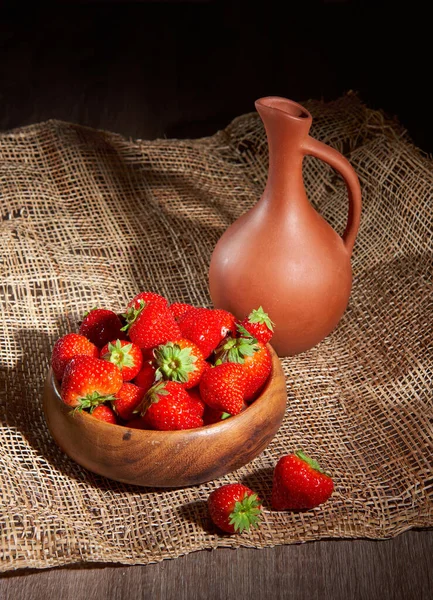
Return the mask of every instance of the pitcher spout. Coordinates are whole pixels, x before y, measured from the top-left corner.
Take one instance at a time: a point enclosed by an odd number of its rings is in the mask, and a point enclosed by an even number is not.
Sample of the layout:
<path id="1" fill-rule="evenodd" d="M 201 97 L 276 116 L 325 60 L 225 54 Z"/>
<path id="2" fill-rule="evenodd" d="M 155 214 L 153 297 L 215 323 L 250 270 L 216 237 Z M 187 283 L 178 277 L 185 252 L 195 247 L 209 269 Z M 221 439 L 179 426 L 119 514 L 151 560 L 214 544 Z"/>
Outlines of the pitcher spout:
<path id="1" fill-rule="evenodd" d="M 269 96 L 256 100 L 255 106 L 264 124 L 268 137 L 268 142 L 272 142 L 273 138 L 282 136 L 286 137 L 286 144 L 299 148 L 299 146 L 308 134 L 312 123 L 312 117 L 308 110 L 301 105 L 293 101 L 277 96 Z"/>

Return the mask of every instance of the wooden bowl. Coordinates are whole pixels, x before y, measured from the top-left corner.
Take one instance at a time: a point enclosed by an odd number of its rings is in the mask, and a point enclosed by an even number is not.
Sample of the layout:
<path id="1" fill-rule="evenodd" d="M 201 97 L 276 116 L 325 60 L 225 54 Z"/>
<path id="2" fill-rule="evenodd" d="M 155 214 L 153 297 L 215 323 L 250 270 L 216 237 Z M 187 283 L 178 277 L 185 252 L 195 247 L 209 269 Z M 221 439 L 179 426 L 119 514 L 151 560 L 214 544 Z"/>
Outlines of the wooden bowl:
<path id="1" fill-rule="evenodd" d="M 85 412 L 75 412 L 61 401 L 56 381 L 50 369 L 46 380 L 43 402 L 45 417 L 50 431 L 55 441 L 70 458 L 91 471 L 117 481 L 143 486 L 160 487 L 184 487 L 212 480 L 240 468 L 261 453 L 274 437 L 284 417 L 287 397 L 284 376 L 279 359 L 273 349 L 269 346 L 272 356 L 272 372 L 260 396 L 243 412 L 224 421 L 192 430 L 174 431 L 141 430 L 101 422 Z"/>

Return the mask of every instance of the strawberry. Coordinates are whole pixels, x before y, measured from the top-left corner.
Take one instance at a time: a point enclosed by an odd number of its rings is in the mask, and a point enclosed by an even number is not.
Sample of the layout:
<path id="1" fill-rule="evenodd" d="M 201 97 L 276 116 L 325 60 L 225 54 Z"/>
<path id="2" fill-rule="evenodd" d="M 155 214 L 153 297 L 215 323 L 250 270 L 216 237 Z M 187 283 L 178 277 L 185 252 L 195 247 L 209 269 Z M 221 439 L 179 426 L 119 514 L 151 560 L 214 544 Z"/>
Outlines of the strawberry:
<path id="1" fill-rule="evenodd" d="M 334 485 L 331 477 L 323 472 L 317 462 L 311 459 L 299 450 L 294 454 L 287 455 L 280 458 L 274 470 L 271 504 L 274 510 L 290 510 L 311 509 L 325 502 L 332 494 Z"/>
<path id="2" fill-rule="evenodd" d="M 245 386 L 245 377 L 242 365 L 234 363 L 223 363 L 206 370 L 201 379 L 199 386 L 201 396 L 205 403 L 214 409 L 234 415 L 241 412 L 244 404 Z"/>
<path id="3" fill-rule="evenodd" d="M 272 366 L 272 360 L 271 355 L 267 347 L 262 343 L 257 341 L 242 325 L 238 325 L 239 337 L 229 337 L 225 339 L 215 351 L 216 364 L 227 362 L 240 363 L 244 371 L 246 388 L 244 397 L 246 401 L 252 401 L 257 393 L 269 377 Z"/>
<path id="4" fill-rule="evenodd" d="M 207 364 L 204 359 L 201 351 L 197 345 L 182 337 L 174 342 L 169 342 L 154 349 L 155 364 L 157 368 L 156 373 L 156 378 L 160 379 L 176 381 L 183 384 L 186 389 L 191 388 L 198 384 L 202 375 L 206 368 Z"/>
<path id="5" fill-rule="evenodd" d="M 69 361 L 74 357 L 80 355 L 85 355 L 97 358 L 99 354 L 98 348 L 85 337 L 76 333 L 68 333 L 57 340 L 53 348 L 51 359 L 52 368 L 55 376 L 59 381 L 62 379 L 65 368 Z"/>
<path id="6" fill-rule="evenodd" d="M 166 299 L 162 296 L 156 293 L 152 292 L 141 292 L 134 297 L 127 305 L 127 309 L 133 308 L 137 309 L 141 307 L 140 306 L 142 301 L 147 304 L 157 304 L 164 308 L 168 308 L 168 303 Z"/>
<path id="7" fill-rule="evenodd" d="M 192 305 L 185 303 L 174 303 L 169 306 L 169 308 L 176 320 L 177 321 L 178 321 L 180 317 L 188 311 L 194 308 Z"/>
<path id="8" fill-rule="evenodd" d="M 126 420 L 131 420 L 134 416 L 134 411 L 144 397 L 145 390 L 129 382 L 124 382 L 120 389 L 114 394 L 114 399 L 112 403 L 113 408 L 117 415 Z"/>
<path id="9" fill-rule="evenodd" d="M 267 313 L 266 313 L 261 306 L 257 309 L 252 310 L 248 317 L 241 321 L 241 325 L 258 341 L 264 344 L 268 343 L 272 337 L 274 324 Z"/>
<path id="10" fill-rule="evenodd" d="M 141 349 L 142 353 L 143 360 L 143 364 L 147 362 L 153 362 L 154 358 L 153 352 L 153 348 L 148 348 L 150 349 Z"/>
<path id="11" fill-rule="evenodd" d="M 136 417 L 128 421 L 125 426 L 130 428 L 137 429 L 152 429 L 145 415 L 144 417 Z"/>
<path id="12" fill-rule="evenodd" d="M 183 337 L 187 338 L 196 344 L 202 351 L 204 358 L 208 357 L 226 335 L 231 331 L 235 331 L 235 317 L 226 311 L 219 309 L 193 308 L 179 317 L 178 323 Z"/>
<path id="13" fill-rule="evenodd" d="M 145 362 L 141 370 L 134 379 L 133 383 L 143 389 L 146 393 L 155 382 L 155 377 L 156 369 L 152 362 Z"/>
<path id="14" fill-rule="evenodd" d="M 238 483 L 233 484 L 228 484 L 218 488 L 211 493 L 208 498 L 208 508 L 211 519 L 216 526 L 228 533 L 241 533 L 251 527 L 258 527 L 259 523 L 261 508 L 261 504 L 257 494 L 247 487 Z"/>
<path id="15" fill-rule="evenodd" d="M 191 408 L 199 417 L 203 417 L 205 411 L 206 405 L 202 399 L 199 392 L 197 388 L 188 389 L 188 393 L 190 398 L 192 402 L 191 404 Z"/>
<path id="16" fill-rule="evenodd" d="M 198 416 L 192 400 L 190 398 L 188 393 L 182 385 L 173 381 L 166 381 L 155 384 L 146 394 L 141 404 L 137 407 L 136 412 L 142 416 L 145 416 L 152 428 L 165 431 L 170 430 L 179 430 L 195 428 L 202 426 L 203 422 L 200 416 Z"/>
<path id="17" fill-rule="evenodd" d="M 111 310 L 95 308 L 86 313 L 79 329 L 79 333 L 87 338 L 100 349 L 110 341 L 116 339 L 125 339 L 122 330 L 122 323 L 118 315 Z"/>
<path id="18" fill-rule="evenodd" d="M 245 401 L 250 402 L 253 400 L 269 377 L 272 367 L 272 359 L 269 350 L 265 345 L 258 343 L 259 349 L 252 355 L 246 357 L 242 366 L 246 375 L 246 382 Z"/>
<path id="19" fill-rule="evenodd" d="M 146 350 L 165 343 L 169 341 L 174 341 L 182 337 L 178 325 L 168 307 L 164 307 L 160 302 L 152 302 L 146 303 L 144 299 L 140 299 L 138 307 L 135 305 L 129 307 L 125 315 L 128 325 L 123 329 L 128 332 L 130 340 L 142 349 Z"/>
<path id="20" fill-rule="evenodd" d="M 115 414 L 112 409 L 108 406 L 101 404 L 96 407 L 92 412 L 91 410 L 91 415 L 99 420 L 109 423 L 113 424 L 117 424 L 117 419 Z"/>
<path id="21" fill-rule="evenodd" d="M 222 411 L 213 409 L 209 406 L 205 404 L 205 410 L 203 416 L 203 421 L 205 425 L 209 425 L 221 422 L 230 417 L 230 414 Z"/>
<path id="22" fill-rule="evenodd" d="M 231 333 L 235 332 L 238 321 L 235 316 L 231 313 L 223 309 L 212 309 L 214 313 L 217 317 L 221 325 L 221 332 L 223 337 L 224 337 Z"/>
<path id="23" fill-rule="evenodd" d="M 61 397 L 64 403 L 78 409 L 92 408 L 113 399 L 113 395 L 117 393 L 121 387 L 123 382 L 121 373 L 117 366 L 109 362 L 97 358 L 86 356 L 78 356 L 70 360 L 65 369 L 61 387 Z"/>
<path id="24" fill-rule="evenodd" d="M 117 365 L 121 372 L 124 381 L 128 381 L 132 379 L 138 374 L 141 369 L 143 360 L 141 349 L 136 345 L 131 342 L 124 340 L 117 339 L 117 340 L 110 342 L 103 347 L 100 352 L 100 358 Z"/>

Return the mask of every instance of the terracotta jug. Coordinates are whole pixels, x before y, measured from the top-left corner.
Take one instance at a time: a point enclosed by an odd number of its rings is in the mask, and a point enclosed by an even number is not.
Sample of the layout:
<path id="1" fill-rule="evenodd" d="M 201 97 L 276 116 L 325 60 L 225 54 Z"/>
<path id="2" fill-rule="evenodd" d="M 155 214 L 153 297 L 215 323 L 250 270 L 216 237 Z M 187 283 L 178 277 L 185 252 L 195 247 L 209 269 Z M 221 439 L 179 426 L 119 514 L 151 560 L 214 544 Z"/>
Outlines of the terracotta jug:
<path id="1" fill-rule="evenodd" d="M 350 257 L 360 223 L 361 193 L 358 177 L 348 161 L 337 151 L 309 136 L 312 118 L 306 109 L 293 101 L 278 97 L 266 97 L 256 101 L 255 105 L 266 129 L 269 151 L 269 168 L 267 184 L 261 199 L 226 230 L 218 242 L 211 257 L 209 276 L 210 294 L 215 307 L 229 310 L 241 319 L 261 305 L 275 323 L 275 332 L 271 343 L 280 356 L 294 355 L 315 346 L 335 328 L 347 307 L 351 290 L 352 278 Z M 302 176 L 302 164 L 304 155 L 311 155 L 325 161 L 341 174 L 346 184 L 349 198 L 348 222 L 342 238 L 316 211 L 307 199 Z"/>

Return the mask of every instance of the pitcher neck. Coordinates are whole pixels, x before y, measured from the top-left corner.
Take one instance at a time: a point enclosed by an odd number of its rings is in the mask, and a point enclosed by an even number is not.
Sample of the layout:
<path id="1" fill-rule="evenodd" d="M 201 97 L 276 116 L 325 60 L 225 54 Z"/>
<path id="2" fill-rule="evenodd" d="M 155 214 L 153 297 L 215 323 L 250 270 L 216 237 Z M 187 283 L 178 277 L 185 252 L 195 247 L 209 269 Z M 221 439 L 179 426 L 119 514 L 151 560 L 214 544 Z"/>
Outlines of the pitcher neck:
<path id="1" fill-rule="evenodd" d="M 303 142 L 307 138 L 312 122 L 312 118 L 309 112 L 300 105 L 292 101 L 279 97 L 272 96 L 257 100 L 255 106 L 264 124 L 267 136 L 269 152 L 269 165 L 267 190 L 272 189 L 277 197 L 281 197 L 295 189 L 303 189 L 302 165 L 303 157 Z"/>

